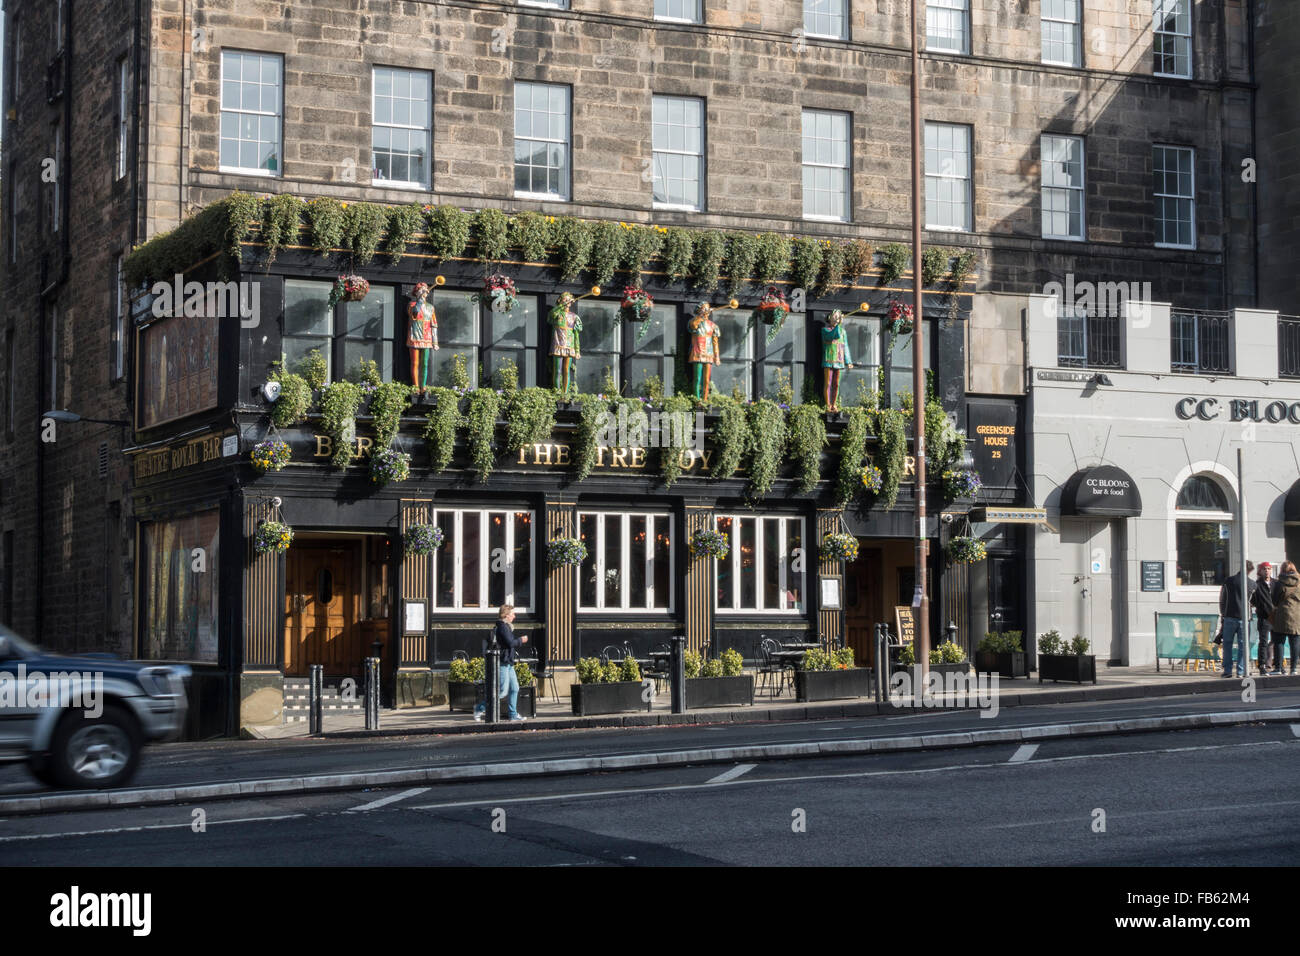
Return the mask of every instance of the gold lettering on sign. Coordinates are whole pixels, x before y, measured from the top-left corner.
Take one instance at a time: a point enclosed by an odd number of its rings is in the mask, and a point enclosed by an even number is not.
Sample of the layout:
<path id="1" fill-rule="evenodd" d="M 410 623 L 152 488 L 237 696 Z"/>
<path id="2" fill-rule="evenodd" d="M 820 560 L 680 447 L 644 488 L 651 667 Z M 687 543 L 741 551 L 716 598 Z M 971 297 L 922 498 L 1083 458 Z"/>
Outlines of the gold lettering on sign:
<path id="1" fill-rule="evenodd" d="M 615 448 L 611 450 L 612 460 L 612 466 L 624 468 L 628 467 L 625 461 L 625 457 L 628 450 L 624 448 Z"/>
<path id="2" fill-rule="evenodd" d="M 905 456 L 904 461 L 904 477 L 908 476 L 915 477 L 916 471 L 916 459 L 912 456 Z"/>
<path id="3" fill-rule="evenodd" d="M 596 450 L 597 454 L 596 463 L 595 463 L 597 467 L 604 465 L 605 452 L 608 450 L 606 446 L 598 446 Z"/>
<path id="4" fill-rule="evenodd" d="M 632 459 L 632 463 L 630 467 L 637 468 L 644 468 L 646 459 L 646 449 L 643 447 L 634 447 L 631 449 Z"/>
<path id="5" fill-rule="evenodd" d="M 568 466 L 570 463 L 570 446 L 566 445 L 557 445 L 557 465 L 562 466 Z"/>
<path id="6" fill-rule="evenodd" d="M 533 446 L 534 452 L 534 464 L 552 465 L 551 451 L 554 446 L 550 444 L 535 443 Z"/>
<path id="7" fill-rule="evenodd" d="M 316 435 L 316 449 L 313 456 L 319 458 L 326 457 L 332 457 L 333 453 L 333 442 L 331 437 L 322 435 Z"/>
<path id="8" fill-rule="evenodd" d="M 357 457 L 363 457 L 369 454 L 373 446 L 373 439 L 366 437 L 358 437 L 356 440 L 356 453 Z"/>

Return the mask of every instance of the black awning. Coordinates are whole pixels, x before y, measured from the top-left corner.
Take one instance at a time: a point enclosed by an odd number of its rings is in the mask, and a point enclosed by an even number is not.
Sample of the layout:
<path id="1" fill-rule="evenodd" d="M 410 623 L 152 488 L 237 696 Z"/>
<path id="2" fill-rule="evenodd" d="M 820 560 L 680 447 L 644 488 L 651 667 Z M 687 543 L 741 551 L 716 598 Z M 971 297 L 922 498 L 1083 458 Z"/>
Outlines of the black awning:
<path id="1" fill-rule="evenodd" d="M 1063 486 L 1060 505 L 1062 515 L 1121 517 L 1135 517 L 1142 513 L 1142 505 L 1136 481 L 1119 467 L 1103 465 L 1077 471 Z"/>
<path id="2" fill-rule="evenodd" d="M 1284 506 L 1284 521 L 1289 523 L 1293 522 L 1300 523 L 1300 481 L 1297 481 L 1290 489 L 1285 497 Z"/>

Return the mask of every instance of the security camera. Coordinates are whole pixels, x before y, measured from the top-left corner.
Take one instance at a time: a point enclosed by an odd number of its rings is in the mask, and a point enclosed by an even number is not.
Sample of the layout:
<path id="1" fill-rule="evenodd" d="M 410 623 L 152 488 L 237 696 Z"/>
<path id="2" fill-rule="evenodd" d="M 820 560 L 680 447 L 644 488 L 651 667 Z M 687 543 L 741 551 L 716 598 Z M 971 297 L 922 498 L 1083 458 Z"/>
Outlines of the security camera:
<path id="1" fill-rule="evenodd" d="M 950 524 L 954 521 L 954 516 L 950 513 L 942 513 L 940 520 L 945 524 Z"/>
<path id="2" fill-rule="evenodd" d="M 280 396 L 282 389 L 281 383 L 277 381 L 269 381 L 264 384 L 262 391 L 264 397 L 267 402 L 272 403 L 276 402 Z"/>

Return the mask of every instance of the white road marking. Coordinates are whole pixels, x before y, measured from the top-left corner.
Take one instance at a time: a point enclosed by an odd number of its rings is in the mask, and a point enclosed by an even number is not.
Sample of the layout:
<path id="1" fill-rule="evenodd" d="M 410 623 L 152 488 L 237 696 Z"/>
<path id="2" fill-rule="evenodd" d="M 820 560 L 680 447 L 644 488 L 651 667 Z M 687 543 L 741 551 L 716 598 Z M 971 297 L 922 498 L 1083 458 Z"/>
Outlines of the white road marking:
<path id="1" fill-rule="evenodd" d="M 739 764 L 707 781 L 710 784 L 716 784 L 725 783 L 734 780 L 755 768 L 756 764 Z"/>
<path id="2" fill-rule="evenodd" d="M 156 830 L 191 828 L 192 823 L 188 821 L 180 824 L 161 824 L 111 828 L 98 830 L 72 831 L 0 837 L 0 842 L 5 842 L 79 836 L 99 835 Z M 252 823 L 281 820 L 305 817 L 307 814 L 298 813 L 282 815 L 207 821 L 208 826 L 223 824 Z"/>
<path id="3" fill-rule="evenodd" d="M 399 809 L 422 810 L 436 810 L 513 803 L 533 803 L 701 789 L 718 789 L 716 785 L 707 782 L 700 784 L 690 784 L 618 789 L 511 798 L 491 798 L 440 803 Z M 732 781 L 728 786 L 773 785 L 827 780 L 934 774 L 966 770 L 998 770 L 1012 765 L 1004 763 L 984 763 L 904 770 L 872 771 L 759 778 Z M 1160 754 L 1167 754 L 1257 746 L 1276 746 L 1287 742 L 1281 741 L 1239 743 L 1125 752 L 1090 754 L 1045 758 L 1032 762 L 1035 768 L 1066 761 Z"/>
<path id="4" fill-rule="evenodd" d="M 1264 809 L 1269 807 L 1300 806 L 1300 801 L 1275 801 L 1246 804 L 1152 810 L 1138 810 L 1124 811 L 1122 815 L 1126 817 L 1153 815 L 1164 815 L 1184 813 L 1212 813 L 1222 810 Z M 982 829 L 1005 829 L 1064 824 L 1077 822 L 1077 818 L 1059 818 L 1061 819 L 1045 820 L 989 825 Z"/>
<path id="5" fill-rule="evenodd" d="M 1294 736 L 1300 737 L 1300 724 L 1293 723 L 1290 726 Z"/>
<path id="6" fill-rule="evenodd" d="M 1010 759 L 1008 763 L 1020 763 L 1029 761 L 1034 755 L 1039 748 L 1039 744 L 1025 744 L 1020 746 Z"/>
<path id="7" fill-rule="evenodd" d="M 373 801 L 346 811 L 352 813 L 370 811 L 428 791 L 429 787 L 414 788 Z"/>

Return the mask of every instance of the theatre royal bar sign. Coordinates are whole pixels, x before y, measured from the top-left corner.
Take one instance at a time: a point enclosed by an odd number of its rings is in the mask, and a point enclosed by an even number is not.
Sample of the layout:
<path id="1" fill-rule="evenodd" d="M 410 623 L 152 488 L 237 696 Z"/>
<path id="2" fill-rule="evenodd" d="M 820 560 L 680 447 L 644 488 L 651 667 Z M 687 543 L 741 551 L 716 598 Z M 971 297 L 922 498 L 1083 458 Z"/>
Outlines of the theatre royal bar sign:
<path id="1" fill-rule="evenodd" d="M 1279 400 L 1263 402 L 1256 399 L 1237 399 L 1221 400 L 1213 397 L 1199 398 L 1190 396 L 1180 399 L 1175 406 L 1175 415 L 1182 420 L 1215 421 L 1277 423 L 1287 422 L 1300 425 L 1300 401 L 1290 403 Z"/>

